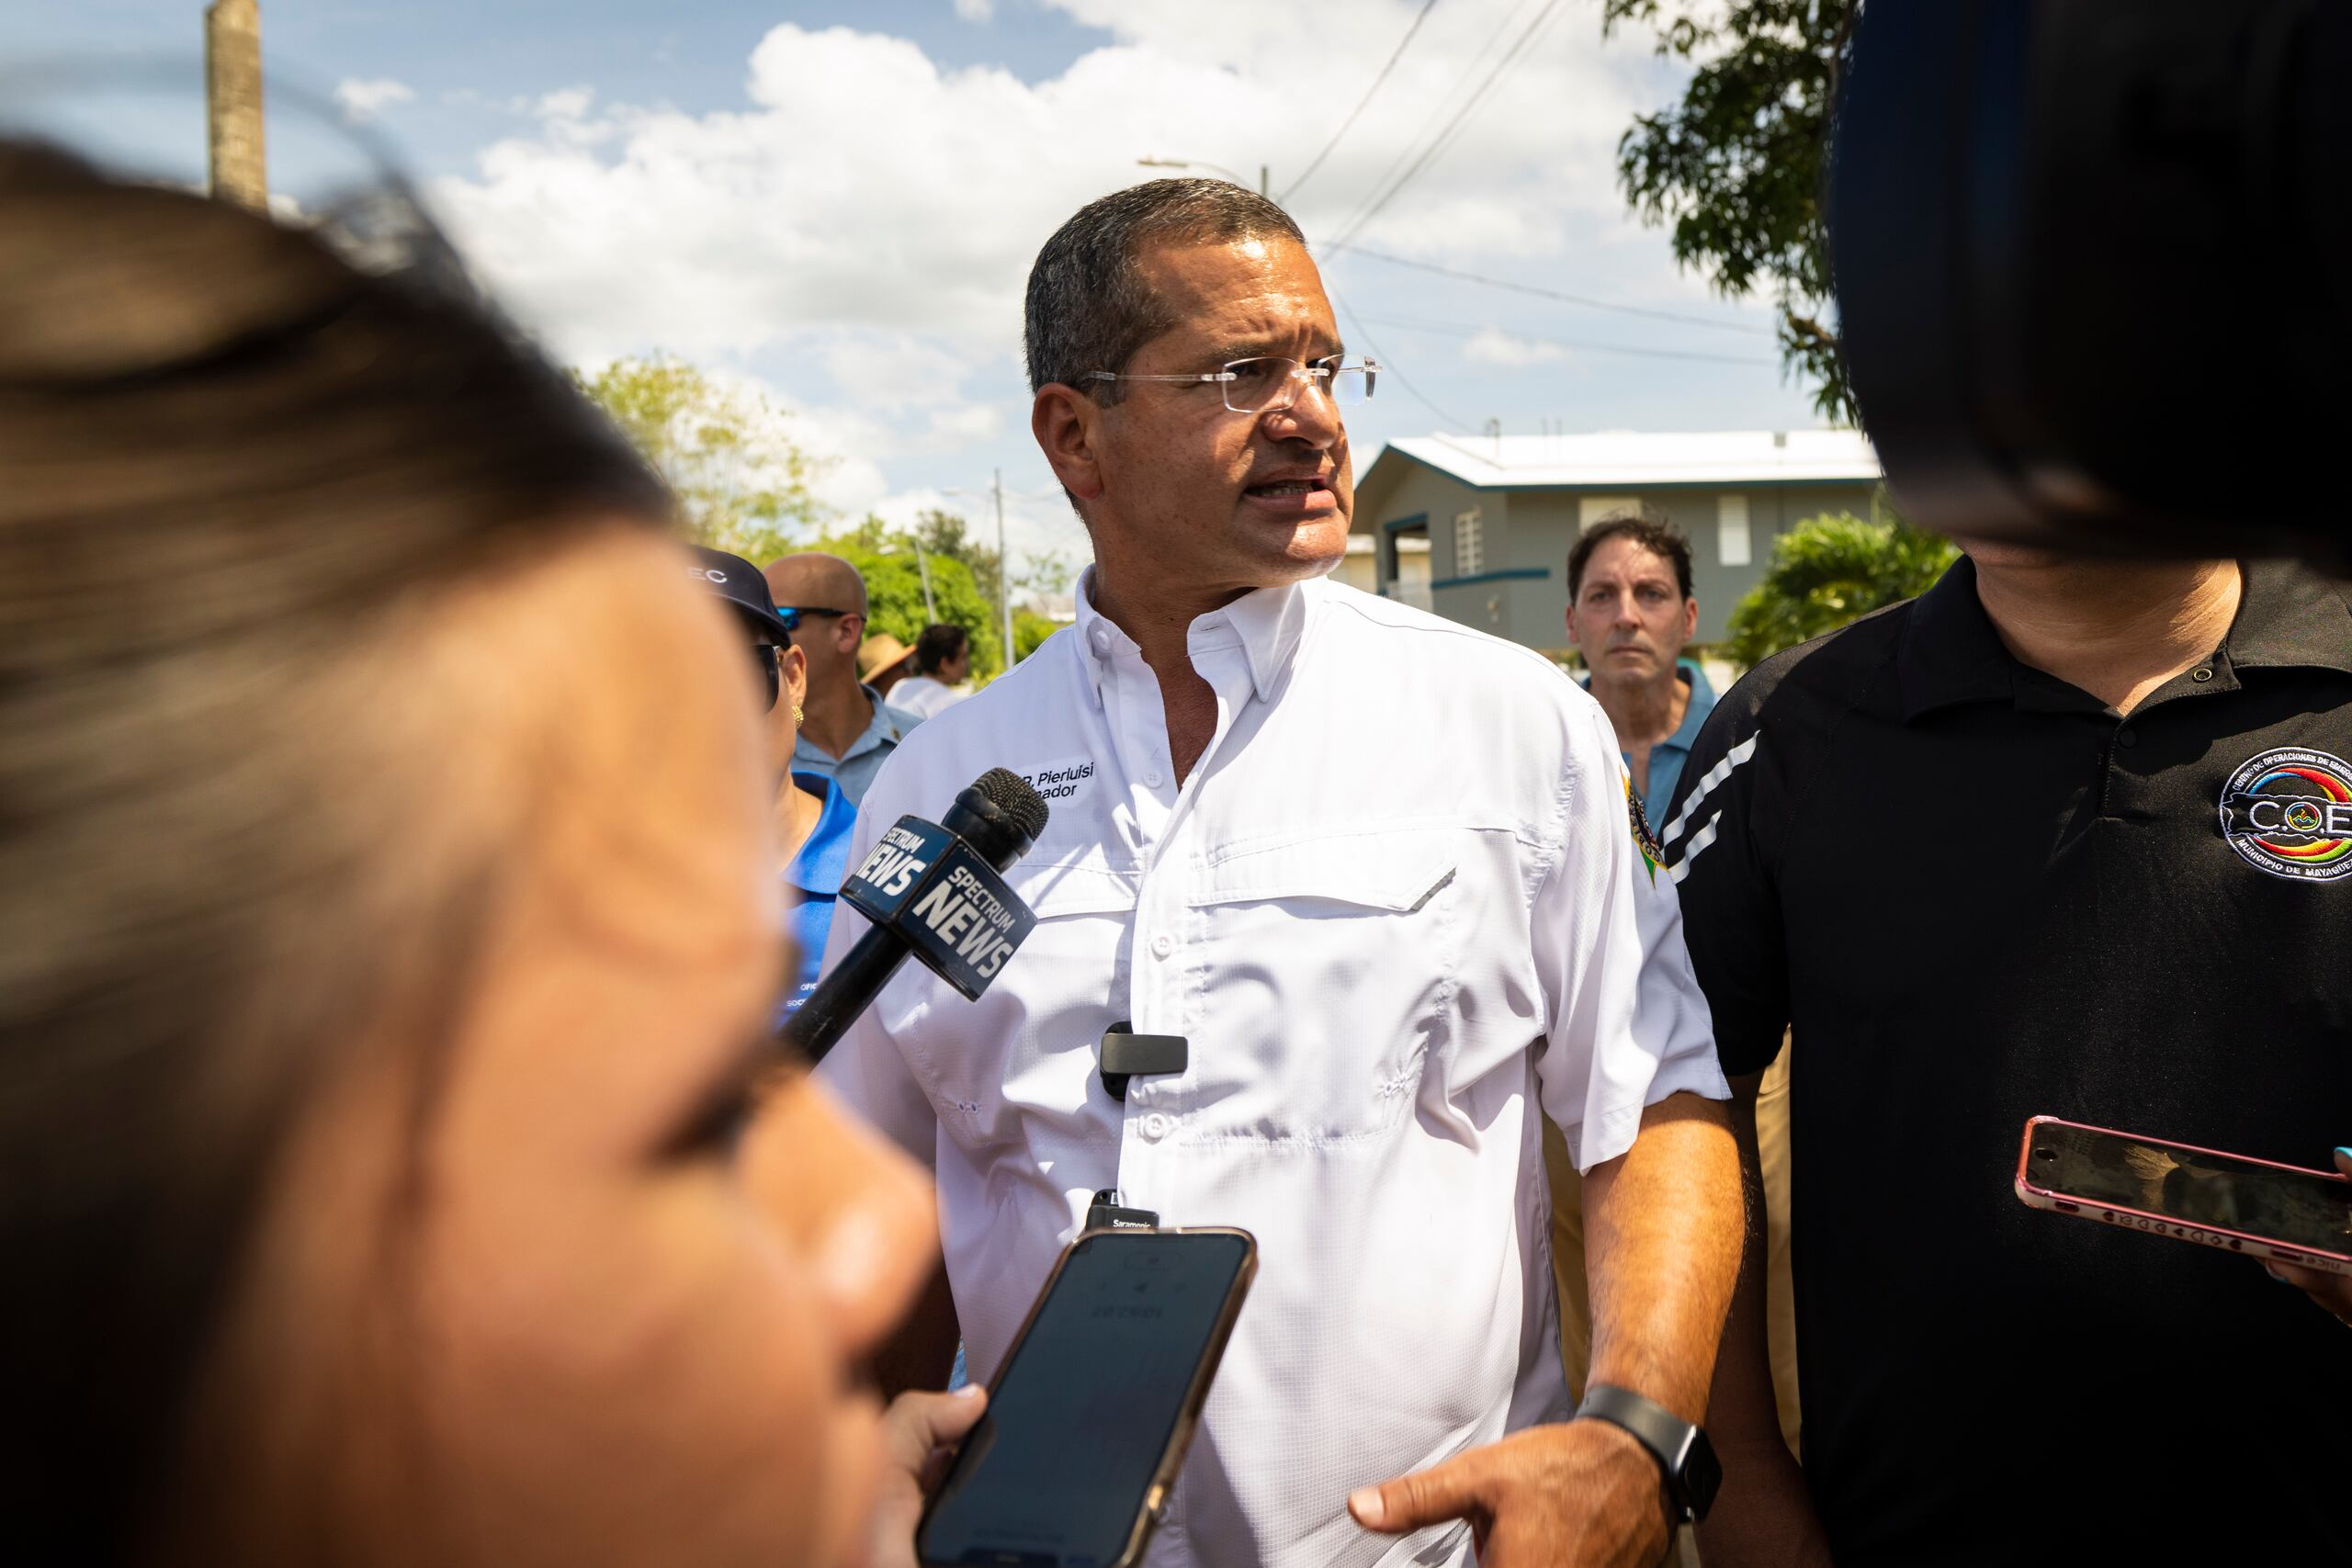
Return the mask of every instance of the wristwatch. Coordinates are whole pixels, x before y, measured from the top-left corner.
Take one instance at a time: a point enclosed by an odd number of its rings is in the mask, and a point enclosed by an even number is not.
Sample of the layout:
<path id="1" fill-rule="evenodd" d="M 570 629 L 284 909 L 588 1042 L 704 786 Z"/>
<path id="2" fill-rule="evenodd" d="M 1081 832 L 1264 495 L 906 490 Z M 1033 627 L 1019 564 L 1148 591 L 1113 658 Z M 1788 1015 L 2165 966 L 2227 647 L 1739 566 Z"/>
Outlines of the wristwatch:
<path id="1" fill-rule="evenodd" d="M 1670 1522 L 1682 1525 L 1704 1519 L 1723 1481 L 1720 1464 L 1702 1427 L 1683 1421 L 1660 1405 L 1628 1389 L 1596 1383 L 1589 1388 L 1576 1416 L 1604 1420 L 1628 1432 L 1647 1450 L 1660 1467 Z"/>

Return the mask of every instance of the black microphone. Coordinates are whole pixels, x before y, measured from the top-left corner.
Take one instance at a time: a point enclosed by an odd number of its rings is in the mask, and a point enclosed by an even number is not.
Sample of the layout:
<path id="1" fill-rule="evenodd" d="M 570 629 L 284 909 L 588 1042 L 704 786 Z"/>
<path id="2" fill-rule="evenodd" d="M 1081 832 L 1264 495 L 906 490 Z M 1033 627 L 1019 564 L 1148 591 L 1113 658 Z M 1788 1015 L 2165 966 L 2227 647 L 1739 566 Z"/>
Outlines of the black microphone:
<path id="1" fill-rule="evenodd" d="M 1048 808 L 1029 783 L 1005 769 L 990 769 L 960 794 L 938 825 L 907 815 L 888 831 L 842 887 L 839 897 L 874 922 L 785 1023 L 780 1037 L 813 1062 L 820 1060 L 911 953 L 967 999 L 977 999 L 1033 928 L 1035 919 L 1000 875 L 1031 846 L 1048 820 Z"/>

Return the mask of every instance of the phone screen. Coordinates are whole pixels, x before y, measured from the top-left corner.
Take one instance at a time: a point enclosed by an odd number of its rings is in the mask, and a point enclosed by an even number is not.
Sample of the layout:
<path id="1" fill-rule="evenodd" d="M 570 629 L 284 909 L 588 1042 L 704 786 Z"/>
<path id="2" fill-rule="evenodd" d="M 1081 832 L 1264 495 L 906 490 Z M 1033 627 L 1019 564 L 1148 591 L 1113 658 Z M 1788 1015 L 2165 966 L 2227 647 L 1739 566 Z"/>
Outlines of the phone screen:
<path id="1" fill-rule="evenodd" d="M 1024 1568 L 1099 1568 L 1116 1560 L 1127 1542 L 1199 1366 L 1215 1351 L 1221 1312 L 1249 1258 L 1250 1242 L 1241 1235 L 1136 1232 L 1092 1235 L 1078 1242 L 998 1379 L 988 1412 L 962 1447 L 924 1523 L 918 1547 L 924 1563 L 1020 1564 Z"/>
<path id="2" fill-rule="evenodd" d="M 2154 1213 L 2181 1224 L 2231 1230 L 2316 1251 L 2352 1255 L 2352 1184 L 2320 1173 L 2291 1170 L 2091 1128 L 2045 1123 L 2032 1129 L 2027 1169 L 2031 1185 L 2057 1194 Z"/>

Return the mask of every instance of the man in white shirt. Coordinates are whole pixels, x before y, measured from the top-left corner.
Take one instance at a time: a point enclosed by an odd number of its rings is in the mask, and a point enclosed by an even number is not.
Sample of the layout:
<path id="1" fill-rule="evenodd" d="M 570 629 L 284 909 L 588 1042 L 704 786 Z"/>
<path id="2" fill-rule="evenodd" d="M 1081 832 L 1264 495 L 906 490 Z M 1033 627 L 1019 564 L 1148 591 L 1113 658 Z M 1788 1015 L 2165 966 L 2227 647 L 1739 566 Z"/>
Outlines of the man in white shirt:
<path id="1" fill-rule="evenodd" d="M 918 637 L 910 656 L 914 671 L 890 692 L 890 705 L 924 718 L 932 717 L 970 694 L 960 689 L 970 674 L 969 635 L 962 626 L 937 622 L 925 626 Z"/>
<path id="2" fill-rule="evenodd" d="M 1464 1563 L 1477 1523 L 1485 1565 L 1656 1561 L 1670 1529 L 1659 1461 L 1622 1427 L 1570 1416 L 1555 1337 L 1537 1096 L 1588 1174 L 1595 1381 L 1634 1392 L 1684 1424 L 1699 1420 L 1740 1248 L 1739 1181 L 1705 1010 L 1684 958 L 1673 891 L 1628 812 L 1628 778 L 1598 705 L 1532 651 L 1321 580 L 1343 554 L 1353 491 L 1340 403 L 1368 392 L 1374 368 L 1347 357 L 1299 231 L 1272 202 L 1220 181 L 1157 181 L 1091 203 L 1048 242 L 1029 278 L 1026 329 L 1036 437 L 1090 529 L 1097 559 L 1078 591 L 1079 619 L 1012 672 L 908 737 L 865 801 L 852 863 L 903 812 L 933 817 L 975 775 L 1000 764 L 1031 778 L 1053 811 L 1043 837 L 1009 874 L 1038 924 L 978 1004 L 910 965 L 822 1064 L 820 1077 L 935 1172 L 945 1269 L 975 1380 L 993 1373 L 1053 1260 L 1103 1189 L 1169 1224 L 1237 1224 L 1259 1237 L 1261 1267 L 1148 1560 L 1154 1564 Z M 1132 1078 L 1118 1100 L 1096 1072 L 1099 1040 L 1114 1023 L 1190 1041 L 1182 1072 Z M 942 1373 L 954 1346 L 949 1324 L 909 1363 Z M 864 928 L 844 912 L 831 938 L 836 958 Z"/>

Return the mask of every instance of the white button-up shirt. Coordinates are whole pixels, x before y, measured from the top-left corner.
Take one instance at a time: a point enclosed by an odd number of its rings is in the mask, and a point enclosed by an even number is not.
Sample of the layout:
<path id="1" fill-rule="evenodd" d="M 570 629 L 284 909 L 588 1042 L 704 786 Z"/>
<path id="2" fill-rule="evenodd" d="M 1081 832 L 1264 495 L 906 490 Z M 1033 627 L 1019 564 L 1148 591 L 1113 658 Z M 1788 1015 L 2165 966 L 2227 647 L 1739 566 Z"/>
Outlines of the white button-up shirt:
<path id="1" fill-rule="evenodd" d="M 909 964 L 821 1066 L 821 1079 L 935 1172 L 944 1256 L 974 1378 L 992 1376 L 1050 1267 L 1102 1188 L 1173 1224 L 1238 1224 L 1257 1235 L 1261 1266 L 1148 1562 L 1155 1564 L 1451 1563 L 1469 1558 L 1465 1526 L 1398 1540 L 1366 1534 L 1344 1512 L 1348 1492 L 1568 1413 L 1557 1341 L 1536 1094 L 1585 1169 L 1628 1149 L 1645 1107 L 1679 1089 L 1726 1098 L 1669 880 L 1646 862 L 1629 818 L 1627 774 L 1598 704 L 1537 654 L 1397 604 L 1323 581 L 1250 593 L 1190 626 L 1191 660 L 1218 697 L 1215 737 L 1179 788 L 1158 682 L 1132 640 L 1079 593 L 1080 618 L 1011 673 L 909 735 L 864 800 L 851 864 L 903 813 L 937 820 L 957 791 L 994 765 L 1028 776 L 1049 804 L 1051 822 L 1008 879 L 1038 917 L 1035 930 L 976 1004 Z M 1183 1073 L 1131 1079 L 1123 1105 L 1097 1077 L 1098 1041 L 1115 1021 L 1191 1042 Z M 832 922 L 829 963 L 866 928 L 845 905 Z"/>

